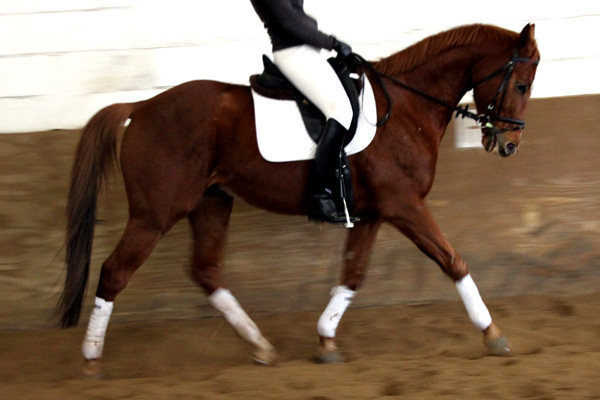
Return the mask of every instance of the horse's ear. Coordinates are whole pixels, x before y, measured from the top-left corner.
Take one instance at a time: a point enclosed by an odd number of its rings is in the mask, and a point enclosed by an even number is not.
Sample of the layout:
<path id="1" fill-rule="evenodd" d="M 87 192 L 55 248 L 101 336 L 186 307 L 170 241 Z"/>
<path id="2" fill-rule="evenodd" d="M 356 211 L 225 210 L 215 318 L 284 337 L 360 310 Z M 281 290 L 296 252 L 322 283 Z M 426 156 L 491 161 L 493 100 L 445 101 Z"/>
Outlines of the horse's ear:
<path id="1" fill-rule="evenodd" d="M 533 45 L 535 42 L 535 24 L 530 23 L 525 26 L 520 34 L 520 47 L 524 47 Z"/>

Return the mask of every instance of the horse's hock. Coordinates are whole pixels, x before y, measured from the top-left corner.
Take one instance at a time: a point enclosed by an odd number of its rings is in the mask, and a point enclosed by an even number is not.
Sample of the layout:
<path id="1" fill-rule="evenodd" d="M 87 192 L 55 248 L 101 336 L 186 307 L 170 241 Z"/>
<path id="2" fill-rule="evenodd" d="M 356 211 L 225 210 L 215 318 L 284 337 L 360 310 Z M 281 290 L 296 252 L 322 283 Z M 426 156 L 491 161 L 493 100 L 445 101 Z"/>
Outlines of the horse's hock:
<path id="1" fill-rule="evenodd" d="M 477 149 L 455 147 L 455 127 L 451 125 L 442 144 L 436 181 L 428 203 L 441 228 L 465 259 L 485 298 L 530 293 L 570 294 L 596 290 L 600 281 L 600 182 L 597 153 L 600 143 L 596 130 L 600 95 L 568 98 L 532 100 L 519 154 L 509 159 L 501 159 Z M 78 132 L 51 131 L 38 133 L 0 136 L 0 224 L 2 228 L 0 275 L 2 282 L 0 328 L 48 325 L 63 276 L 62 252 L 66 188 Z M 321 310 L 327 302 L 330 288 L 337 284 L 341 270 L 341 252 L 345 235 L 344 228 L 307 223 L 305 218 L 269 214 L 237 202 L 232 218 L 224 268 L 229 285 L 249 313 L 305 310 Z M 187 223 L 181 222 L 166 236 L 120 296 L 113 318 L 117 320 L 177 318 L 192 318 L 216 314 L 189 277 L 191 238 Z M 356 298 L 355 307 L 440 300 L 458 300 L 455 290 L 433 262 L 420 253 L 407 239 L 391 227 L 385 227 L 379 233 L 365 285 Z M 100 266 L 118 240 L 126 220 L 126 203 L 121 182 L 116 178 L 109 186 L 109 191 L 101 193 L 93 254 L 90 287 L 95 288 Z M 93 296 L 88 295 L 88 307 Z"/>

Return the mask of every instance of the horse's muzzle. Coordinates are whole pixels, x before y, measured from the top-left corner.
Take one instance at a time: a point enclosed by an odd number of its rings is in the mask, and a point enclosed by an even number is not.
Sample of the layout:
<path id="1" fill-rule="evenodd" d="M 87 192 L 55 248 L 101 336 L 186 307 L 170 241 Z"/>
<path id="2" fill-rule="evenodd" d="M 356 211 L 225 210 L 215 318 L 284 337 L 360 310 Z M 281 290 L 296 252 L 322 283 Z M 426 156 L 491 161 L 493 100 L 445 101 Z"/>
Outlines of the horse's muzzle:
<path id="1" fill-rule="evenodd" d="M 494 127 L 495 128 L 488 128 L 486 127 L 482 129 L 483 136 L 482 141 L 483 148 L 488 152 L 494 151 L 497 146 L 498 155 L 502 157 L 507 157 L 514 154 L 518 151 L 520 132 L 516 138 L 511 133 L 515 131 L 503 131 Z M 511 140 L 516 139 L 518 140 Z"/>

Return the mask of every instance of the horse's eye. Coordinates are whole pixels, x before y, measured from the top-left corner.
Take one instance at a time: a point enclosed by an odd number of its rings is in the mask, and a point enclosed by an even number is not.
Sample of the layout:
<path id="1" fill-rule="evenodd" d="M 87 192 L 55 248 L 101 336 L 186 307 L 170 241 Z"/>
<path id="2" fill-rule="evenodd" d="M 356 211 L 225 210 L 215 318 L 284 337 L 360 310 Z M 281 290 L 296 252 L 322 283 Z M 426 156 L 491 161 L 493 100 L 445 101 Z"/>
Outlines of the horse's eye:
<path id="1" fill-rule="evenodd" d="M 522 94 L 524 94 L 528 92 L 529 86 L 525 84 L 521 83 L 517 83 L 516 87 L 518 91 Z"/>

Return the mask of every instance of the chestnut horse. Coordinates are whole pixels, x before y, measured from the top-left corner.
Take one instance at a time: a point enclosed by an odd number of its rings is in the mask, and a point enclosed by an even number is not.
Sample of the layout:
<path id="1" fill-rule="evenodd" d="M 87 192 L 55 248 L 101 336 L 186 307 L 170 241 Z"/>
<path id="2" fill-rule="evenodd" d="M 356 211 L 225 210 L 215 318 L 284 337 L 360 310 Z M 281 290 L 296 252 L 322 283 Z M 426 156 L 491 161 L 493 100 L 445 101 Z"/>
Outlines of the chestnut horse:
<path id="1" fill-rule="evenodd" d="M 221 267 L 226 234 L 235 195 L 252 205 L 273 212 L 306 216 L 311 161 L 272 163 L 261 158 L 257 146 L 252 95 L 248 86 L 202 80 L 184 83 L 145 101 L 111 105 L 98 112 L 85 126 L 75 155 L 68 201 L 66 282 L 57 310 L 64 328 L 78 323 L 87 285 L 98 192 L 108 168 L 116 157 L 117 134 L 129 118 L 130 122 L 121 142 L 120 163 L 129 205 L 129 219 L 119 243 L 102 266 L 93 309 L 83 347 L 84 356 L 90 366 L 99 362 L 114 300 L 163 237 L 177 221 L 187 217 L 193 230 L 194 248 L 191 275 L 240 336 L 252 346 L 254 360 L 268 364 L 274 360 L 276 352 L 222 282 Z M 361 219 L 348 233 L 343 257 L 344 269 L 340 285 L 332 293 L 331 300 L 318 324 L 320 361 L 335 362 L 343 360 L 335 345 L 335 331 L 340 318 L 363 280 L 374 239 L 382 223 L 389 222 L 409 238 L 453 280 L 474 325 L 483 332 L 484 341 L 495 355 L 509 352 L 508 343 L 492 319 L 463 260 L 439 230 L 424 201 L 433 183 L 440 142 L 458 103 L 467 91 L 473 89 L 476 108 L 485 112 L 479 115 L 459 109 L 459 113 L 477 119 L 481 124 L 484 149 L 506 156 L 516 153 L 524 126 L 524 119 L 539 58 L 533 25 L 527 25 L 520 34 L 492 26 L 478 24 L 460 27 L 430 37 L 363 70 L 372 80 L 380 117 L 389 109 L 389 119 L 379 127 L 374 140 L 365 150 L 348 158 L 353 172 L 355 214 Z"/>

